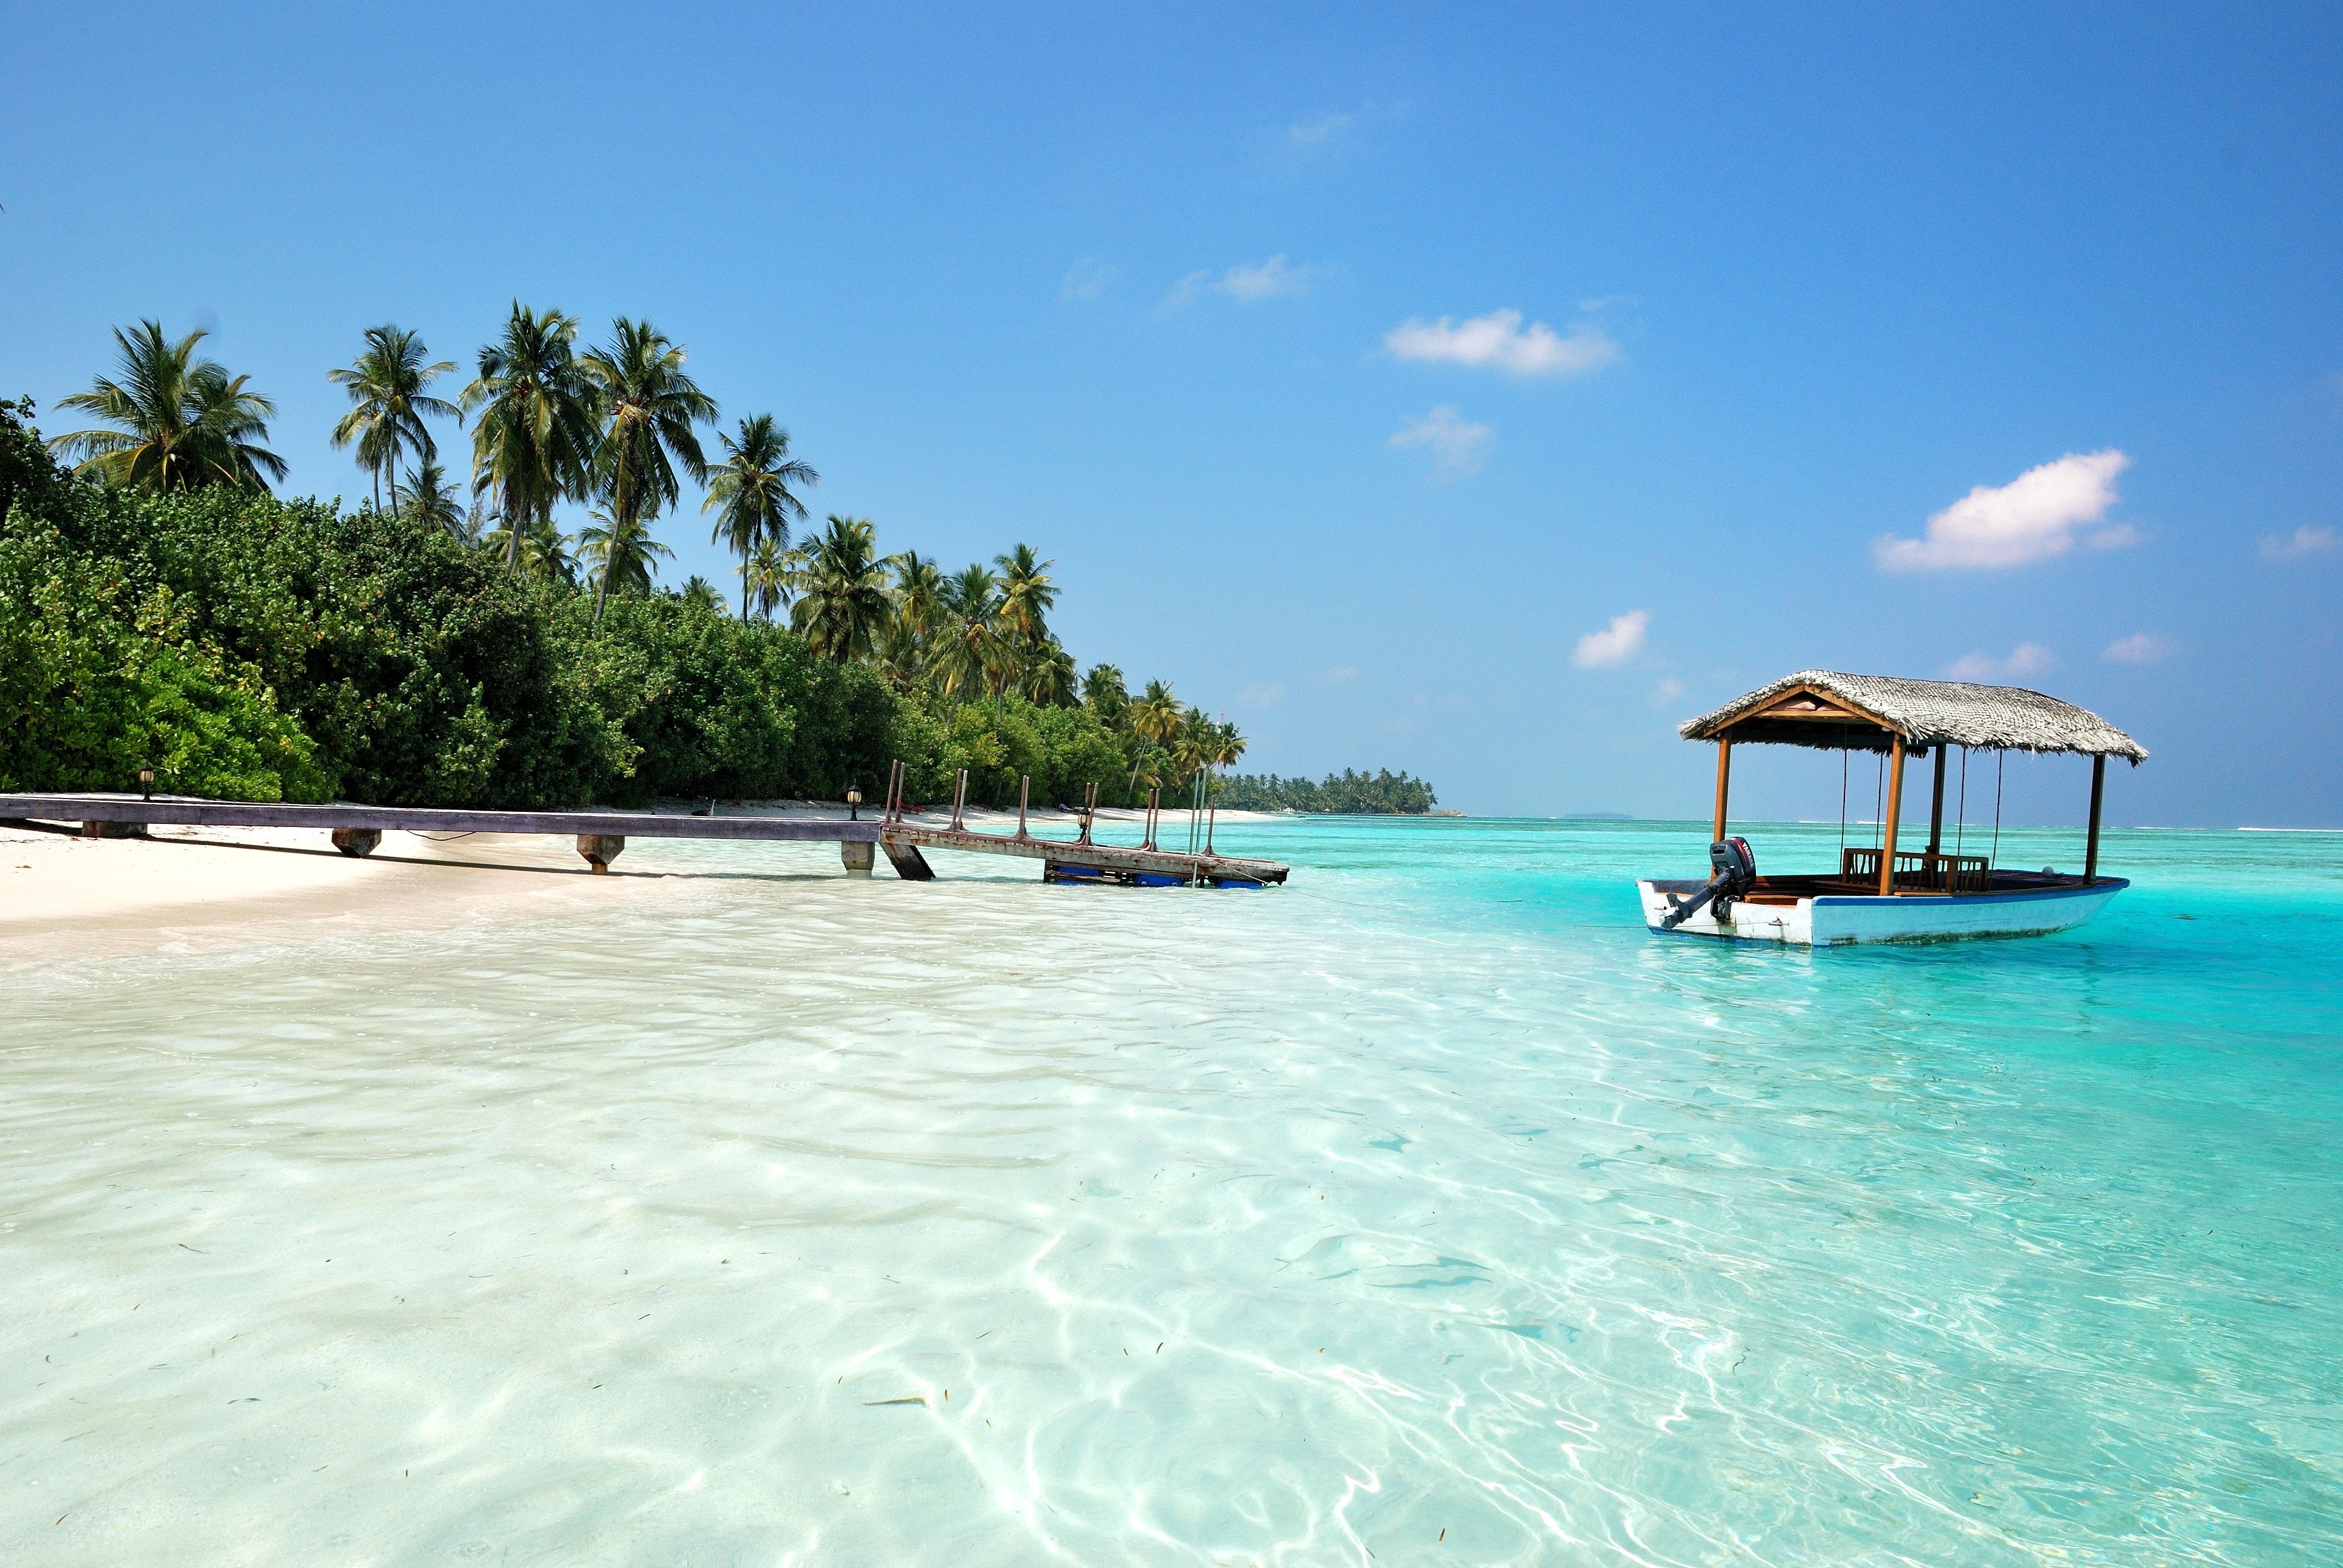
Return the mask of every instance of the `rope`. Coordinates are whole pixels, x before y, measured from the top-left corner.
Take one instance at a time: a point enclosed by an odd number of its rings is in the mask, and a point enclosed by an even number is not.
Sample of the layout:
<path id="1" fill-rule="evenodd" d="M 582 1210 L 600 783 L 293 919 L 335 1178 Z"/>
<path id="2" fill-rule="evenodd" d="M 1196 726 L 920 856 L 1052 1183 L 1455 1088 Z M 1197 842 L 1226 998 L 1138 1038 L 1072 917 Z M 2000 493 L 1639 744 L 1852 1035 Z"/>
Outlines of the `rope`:
<path id="1" fill-rule="evenodd" d="M 1963 745 L 1962 753 L 1958 802 L 1956 809 L 1956 861 L 1960 858 L 1965 833 L 1966 769 L 1970 748 Z"/>
<path id="2" fill-rule="evenodd" d="M 463 831 L 437 835 L 417 832 L 414 836 L 425 838 L 427 841 L 443 842 L 475 835 L 472 831 Z"/>
<path id="3" fill-rule="evenodd" d="M 1996 750 L 1996 776 L 1995 821 L 1993 845 L 1989 859 L 1989 873 L 1991 868 L 1997 865 L 1997 849 L 2002 811 L 2002 766 L 2006 754 Z"/>
<path id="4" fill-rule="evenodd" d="M 1885 752 L 1879 756 L 1875 789 L 1875 848 L 1884 852 L 1884 794 Z"/>
<path id="5" fill-rule="evenodd" d="M 1847 749 L 1842 748 L 1842 799 L 1839 821 L 1839 854 L 1838 864 L 1842 877 L 1845 873 L 1845 829 L 1850 754 Z"/>

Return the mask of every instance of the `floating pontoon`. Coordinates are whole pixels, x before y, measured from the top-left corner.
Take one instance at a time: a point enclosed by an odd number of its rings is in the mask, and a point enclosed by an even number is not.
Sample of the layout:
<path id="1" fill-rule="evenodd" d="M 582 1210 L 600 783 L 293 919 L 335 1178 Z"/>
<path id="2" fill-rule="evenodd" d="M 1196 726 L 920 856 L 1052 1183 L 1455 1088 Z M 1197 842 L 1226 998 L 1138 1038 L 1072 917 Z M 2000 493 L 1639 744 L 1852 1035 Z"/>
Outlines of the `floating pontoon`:
<path id="1" fill-rule="evenodd" d="M 1808 670 L 1788 676 L 1679 728 L 1684 739 L 1716 741 L 1718 755 L 1710 877 L 1706 880 L 1651 879 L 1637 883 L 1648 927 L 1655 932 L 1814 946 L 2046 934 L 2087 921 L 2129 883 L 2097 874 L 2106 763 L 2110 755 L 2138 764 L 2147 754 L 2134 739 L 2087 710 L 2026 689 Z M 1726 836 L 1731 755 L 1735 742 L 1881 753 L 1885 803 L 1874 844 L 1842 845 L 1835 874 L 1760 876 L 1748 841 Z M 1967 751 L 2071 753 L 2093 759 L 2085 866 L 2081 876 L 2003 869 L 1987 855 L 1944 852 L 1947 757 L 1955 746 Z M 1905 760 L 1934 755 L 1929 837 L 1924 852 L 1898 850 Z"/>

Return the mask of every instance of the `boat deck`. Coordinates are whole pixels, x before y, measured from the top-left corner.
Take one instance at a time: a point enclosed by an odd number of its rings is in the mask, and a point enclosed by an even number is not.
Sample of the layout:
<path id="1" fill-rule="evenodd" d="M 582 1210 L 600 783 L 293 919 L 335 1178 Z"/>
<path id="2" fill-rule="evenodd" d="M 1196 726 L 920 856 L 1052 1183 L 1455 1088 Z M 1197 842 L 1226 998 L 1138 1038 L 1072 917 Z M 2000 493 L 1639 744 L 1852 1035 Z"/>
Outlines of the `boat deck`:
<path id="1" fill-rule="evenodd" d="M 1759 876 L 1753 890 L 1739 900 L 1757 906 L 1791 907 L 1805 900 L 1821 897 L 1881 897 L 1876 879 L 1825 875 Z M 2084 876 L 1996 870 L 1952 892 L 1941 887 L 1897 886 L 1893 896 L 1903 898 L 1964 899 L 2088 885 Z M 1689 879 L 1680 882 L 1654 882 L 1654 886 L 1669 891 L 1695 891 L 1706 885 L 1705 879 Z"/>

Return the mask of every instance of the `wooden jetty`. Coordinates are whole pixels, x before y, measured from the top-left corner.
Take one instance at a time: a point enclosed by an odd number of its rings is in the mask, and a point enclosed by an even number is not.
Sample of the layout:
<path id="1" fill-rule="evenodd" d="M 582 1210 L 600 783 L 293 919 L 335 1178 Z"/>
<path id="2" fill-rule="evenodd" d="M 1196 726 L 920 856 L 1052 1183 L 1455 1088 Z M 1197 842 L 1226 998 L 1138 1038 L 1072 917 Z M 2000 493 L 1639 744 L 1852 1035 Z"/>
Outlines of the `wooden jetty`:
<path id="1" fill-rule="evenodd" d="M 598 874 L 606 871 L 630 837 L 837 842 L 848 875 L 870 877 L 880 848 L 904 879 L 924 881 L 935 878 L 921 849 L 947 849 L 1038 859 L 1046 880 L 1144 886 L 1259 887 L 1285 882 L 1290 869 L 1282 863 L 1217 855 L 1211 850 L 1209 829 L 1202 853 L 1162 849 L 1155 843 L 1161 807 L 1151 799 L 1142 842 L 1135 848 L 1097 843 L 1092 837 L 1097 787 L 1089 790 L 1076 839 L 1046 839 L 1029 832 L 1023 799 L 1014 835 L 974 831 L 962 824 L 968 775 L 960 773 L 950 826 L 933 827 L 908 820 L 901 795 L 902 765 L 898 762 L 890 778 L 886 811 L 880 819 L 669 814 L 639 811 L 512 811 L 340 804 L 322 805 L 217 801 L 181 797 L 106 793 L 0 793 L 0 823 L 75 823 L 89 838 L 135 837 L 152 825 L 319 829 L 345 854 L 359 858 L 374 853 L 386 831 L 573 836 L 578 851 Z"/>
<path id="2" fill-rule="evenodd" d="M 1209 828 L 1202 852 L 1168 850 L 1157 847 L 1161 791 L 1151 791 L 1141 844 L 1134 847 L 1100 844 L 1094 839 L 1097 786 L 1090 785 L 1080 816 L 1080 832 L 1073 840 L 1032 835 L 1028 826 L 1029 779 L 1021 781 L 1017 830 L 1012 834 L 980 832 L 966 828 L 962 820 L 968 778 L 965 769 L 958 774 L 951 818 L 945 827 L 910 821 L 902 796 L 903 765 L 898 761 L 891 772 L 879 842 L 900 875 L 907 880 L 931 880 L 935 875 L 922 853 L 922 849 L 951 849 L 1038 859 L 1045 880 L 1064 883 L 1098 883 L 1133 886 L 1205 886 L 1223 888 L 1258 888 L 1284 883 L 1291 869 L 1282 862 L 1217 855 L 1212 849 Z"/>
<path id="3" fill-rule="evenodd" d="M 839 842 L 848 873 L 870 875 L 881 827 L 876 820 L 673 815 L 637 811 L 512 811 L 371 806 L 234 802 L 139 795 L 0 793 L 0 820 L 79 822 L 85 837 L 133 837 L 148 825 L 316 829 L 329 831 L 334 846 L 347 855 L 363 857 L 375 851 L 384 831 L 571 835 L 593 870 L 600 874 L 623 851 L 628 837 Z"/>

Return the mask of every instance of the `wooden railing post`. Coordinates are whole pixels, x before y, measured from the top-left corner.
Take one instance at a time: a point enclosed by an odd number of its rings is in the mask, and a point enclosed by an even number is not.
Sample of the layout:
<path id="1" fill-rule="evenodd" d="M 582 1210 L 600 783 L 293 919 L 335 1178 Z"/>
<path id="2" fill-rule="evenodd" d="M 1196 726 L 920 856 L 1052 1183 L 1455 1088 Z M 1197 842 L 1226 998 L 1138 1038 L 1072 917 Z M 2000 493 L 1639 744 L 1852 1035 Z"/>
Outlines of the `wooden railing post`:
<path id="1" fill-rule="evenodd" d="M 1887 798 L 1883 829 L 1879 888 L 1879 897 L 1892 896 L 1905 759 L 1904 739 L 1899 733 L 1893 737 Z"/>
<path id="2" fill-rule="evenodd" d="M 1718 738 L 1719 746 L 1712 843 L 1724 841 L 1725 834 L 1728 804 L 1731 739 L 1728 733 Z"/>
<path id="3" fill-rule="evenodd" d="M 2094 757 L 2089 808 L 2085 878 L 2086 885 L 2096 884 L 2101 825 L 2106 756 L 2101 754 Z"/>

